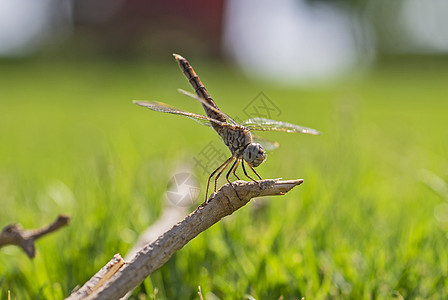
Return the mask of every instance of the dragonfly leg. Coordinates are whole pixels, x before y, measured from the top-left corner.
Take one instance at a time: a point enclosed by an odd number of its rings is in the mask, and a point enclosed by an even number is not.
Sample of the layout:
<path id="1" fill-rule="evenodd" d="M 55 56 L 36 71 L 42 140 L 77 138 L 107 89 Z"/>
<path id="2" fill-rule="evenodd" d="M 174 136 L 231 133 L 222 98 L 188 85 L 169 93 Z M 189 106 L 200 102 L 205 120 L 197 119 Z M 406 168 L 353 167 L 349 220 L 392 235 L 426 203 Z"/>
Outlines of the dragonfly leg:
<path id="1" fill-rule="evenodd" d="M 244 161 L 242 164 L 243 171 L 246 177 L 247 177 L 253 181 L 257 183 L 259 182 L 257 181 L 248 175 L 244 166 Z M 260 179 L 261 181 L 261 177 L 255 172 Z M 248 166 L 250 167 L 249 164 Z"/>
<path id="2" fill-rule="evenodd" d="M 261 176 L 257 173 L 253 167 L 248 164 L 248 165 L 251 169 L 257 176 L 260 180 L 262 180 Z"/>
<path id="3" fill-rule="evenodd" d="M 242 180 L 237 176 L 236 171 L 241 160 L 242 159 L 237 159 L 236 165 L 235 166 L 233 170 L 233 173 L 235 177 L 239 180 Z"/>
<path id="4" fill-rule="evenodd" d="M 215 178 L 215 180 L 214 191 L 216 192 L 217 183 L 218 179 L 222 174 L 224 171 L 233 160 L 234 158 L 233 156 L 227 160 L 224 167 L 221 170 L 217 175 Z"/>
<path id="5" fill-rule="evenodd" d="M 229 176 L 232 171 L 235 167 L 239 161 L 239 159 L 237 159 L 233 164 L 226 175 L 227 182 L 229 183 L 235 192 L 239 200 L 242 201 L 241 197 L 240 197 L 235 188 L 229 179 Z"/>
<path id="6" fill-rule="evenodd" d="M 224 166 L 226 166 L 223 168 L 226 168 L 228 164 L 232 161 L 234 157 L 233 156 L 228 159 L 221 165 L 215 170 L 212 172 L 208 179 L 206 190 L 205 199 L 205 201 L 207 201 L 208 191 L 211 178 Z M 216 179 L 215 181 L 215 192 L 216 190 Z M 221 170 L 220 175 L 222 172 Z M 218 176 L 219 178 L 219 173 Z"/>

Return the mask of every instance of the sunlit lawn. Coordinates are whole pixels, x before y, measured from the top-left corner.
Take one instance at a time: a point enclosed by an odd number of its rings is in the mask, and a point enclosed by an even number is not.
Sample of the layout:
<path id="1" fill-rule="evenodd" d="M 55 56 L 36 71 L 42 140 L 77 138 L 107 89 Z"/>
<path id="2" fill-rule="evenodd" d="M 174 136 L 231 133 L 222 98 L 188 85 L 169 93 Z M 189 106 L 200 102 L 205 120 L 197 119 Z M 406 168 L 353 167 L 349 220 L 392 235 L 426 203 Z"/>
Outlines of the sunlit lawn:
<path id="1" fill-rule="evenodd" d="M 344 298 L 359 299 L 388 298 L 439 299 L 448 298 L 448 212 L 446 201 L 422 182 L 429 180 L 424 170 L 448 180 L 448 60 L 392 60 L 381 64 L 369 74 L 325 88 L 292 89 L 251 81 L 234 68 L 197 59 L 190 59 L 220 108 L 231 115 L 244 118 L 243 109 L 262 91 L 280 110 L 279 119 L 315 128 L 323 132 L 321 137 L 275 133 L 263 135 L 282 144 L 258 170 L 264 178 L 305 178 L 305 183 L 285 196 L 257 200 L 199 236 L 171 258 L 167 264 L 148 278 L 135 294 L 146 293 L 151 299 L 157 289 L 157 299 L 198 299 L 198 285 L 206 299 L 240 299 L 249 295 L 257 299 L 311 299 Z M 181 164 L 191 165 L 203 189 L 207 176 L 194 161 L 211 140 L 226 156 L 228 151 L 212 130 L 184 118 L 153 112 L 130 103 L 133 99 L 161 101 L 202 114 L 200 105 L 176 92 L 177 88 L 191 89 L 173 59 L 161 65 L 150 62 L 58 62 L 32 61 L 0 61 L 0 227 L 10 223 L 20 223 L 26 228 L 35 228 L 50 223 L 60 212 L 72 215 L 70 226 L 37 241 L 37 257 L 30 261 L 23 252 L 12 246 L 0 249 L 0 298 L 5 300 L 9 289 L 13 299 L 60 299 L 87 280 L 117 252 L 124 255 L 142 231 L 155 222 L 163 209 L 164 193 L 168 182 Z"/>

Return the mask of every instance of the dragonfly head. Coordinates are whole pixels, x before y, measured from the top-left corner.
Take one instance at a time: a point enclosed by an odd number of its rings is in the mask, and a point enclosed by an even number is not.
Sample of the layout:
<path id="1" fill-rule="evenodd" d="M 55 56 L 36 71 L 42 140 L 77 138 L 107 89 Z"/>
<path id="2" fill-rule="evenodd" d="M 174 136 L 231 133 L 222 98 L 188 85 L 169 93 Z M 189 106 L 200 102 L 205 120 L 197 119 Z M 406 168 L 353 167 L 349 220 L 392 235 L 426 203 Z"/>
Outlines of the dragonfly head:
<path id="1" fill-rule="evenodd" d="M 266 156 L 265 151 L 261 144 L 257 143 L 250 143 L 245 149 L 244 151 L 243 158 L 251 167 L 256 167 L 258 166 L 265 160 Z"/>

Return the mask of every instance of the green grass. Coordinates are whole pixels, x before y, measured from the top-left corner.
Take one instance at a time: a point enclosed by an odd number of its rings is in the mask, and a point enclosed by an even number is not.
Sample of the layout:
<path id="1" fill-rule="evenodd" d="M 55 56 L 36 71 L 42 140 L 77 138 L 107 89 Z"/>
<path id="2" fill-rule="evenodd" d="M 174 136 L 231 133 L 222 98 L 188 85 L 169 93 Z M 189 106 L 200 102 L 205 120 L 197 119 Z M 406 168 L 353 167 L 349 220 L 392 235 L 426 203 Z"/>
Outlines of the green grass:
<path id="1" fill-rule="evenodd" d="M 282 111 L 280 119 L 318 129 L 324 133 L 319 137 L 276 133 L 264 135 L 280 142 L 282 147 L 268 155 L 267 162 L 258 168 L 264 178 L 305 178 L 305 183 L 285 196 L 257 200 L 203 233 L 174 255 L 164 267 L 152 274 L 134 294 L 135 298 L 145 293 L 150 299 L 157 288 L 157 299 L 197 299 L 198 285 L 207 299 L 243 299 L 247 294 L 257 299 L 325 299 L 329 298 L 358 299 L 442 299 L 448 297 L 447 224 L 434 216 L 448 199 L 443 199 L 422 183 L 421 170 L 426 169 L 447 180 L 448 127 L 446 119 L 448 108 L 448 60 L 390 61 L 381 65 L 362 78 L 325 88 L 303 89 L 286 89 L 248 80 L 234 69 L 196 59 L 191 61 L 221 109 L 232 115 L 241 115 L 241 110 L 262 90 Z M 6 299 L 9 289 L 13 299 L 60 299 L 87 280 L 117 252 L 124 255 L 142 231 L 154 222 L 162 212 L 164 195 L 168 181 L 182 161 L 194 165 L 194 158 L 212 140 L 227 155 L 225 146 L 218 143 L 214 132 L 187 119 L 153 112 L 131 104 L 132 99 L 160 100 L 191 111 L 201 112 L 200 106 L 176 92 L 177 88 L 190 89 L 175 63 L 159 64 L 148 62 L 53 62 L 38 61 L 0 61 L 0 226 L 17 222 L 30 229 L 50 223 L 60 212 L 72 215 L 71 225 L 37 241 L 37 257 L 31 261 L 18 248 L 10 246 L 0 249 L 0 299 Z M 204 184 L 207 178 L 197 167 L 196 176 Z"/>

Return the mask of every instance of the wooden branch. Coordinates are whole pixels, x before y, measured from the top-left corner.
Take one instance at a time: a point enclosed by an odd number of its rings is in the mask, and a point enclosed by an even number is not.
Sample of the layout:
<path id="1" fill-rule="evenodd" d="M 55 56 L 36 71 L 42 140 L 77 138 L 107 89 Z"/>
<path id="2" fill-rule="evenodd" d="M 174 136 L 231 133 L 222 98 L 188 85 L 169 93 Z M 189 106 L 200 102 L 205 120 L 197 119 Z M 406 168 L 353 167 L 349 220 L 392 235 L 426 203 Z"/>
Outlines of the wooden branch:
<path id="1" fill-rule="evenodd" d="M 99 288 L 113 276 L 125 263 L 120 254 L 115 254 L 113 258 L 103 267 L 87 282 L 79 289 L 73 292 L 73 293 L 69 298 L 73 297 L 77 299 L 82 299 L 93 293 L 93 292 Z"/>
<path id="2" fill-rule="evenodd" d="M 25 252 L 29 258 L 35 258 L 35 246 L 34 244 L 35 240 L 54 231 L 55 231 L 69 223 L 70 217 L 65 215 L 59 215 L 57 219 L 51 224 L 45 227 L 39 229 L 29 230 L 23 230 L 20 224 L 12 224 L 5 226 L 0 234 L 0 248 L 7 245 L 15 245 L 21 247 Z"/>
<path id="3" fill-rule="evenodd" d="M 138 286 L 146 277 L 166 263 L 172 255 L 200 233 L 208 228 L 226 216 L 231 214 L 248 203 L 253 198 L 262 196 L 283 195 L 296 186 L 302 183 L 302 179 L 295 180 L 281 181 L 277 179 L 260 180 L 258 183 L 238 181 L 232 183 L 235 191 L 228 183 L 215 193 L 211 195 L 209 199 L 183 220 L 175 225 L 156 240 L 142 248 L 134 257 L 130 262 L 126 262 L 103 286 L 99 287 L 91 293 L 78 293 L 87 285 L 92 285 L 91 281 L 95 278 L 90 279 L 79 291 L 71 295 L 66 299 L 118 299 L 122 297 L 129 291 Z M 236 190 L 241 199 L 237 199 Z"/>
<path id="4" fill-rule="evenodd" d="M 177 222 L 183 218 L 188 213 L 187 208 L 188 207 L 178 206 L 175 205 L 167 199 L 163 212 L 160 216 L 158 220 L 155 222 L 140 235 L 136 243 L 128 251 L 124 259 L 129 262 L 144 246 L 154 241 L 161 235 L 168 230 Z"/>

